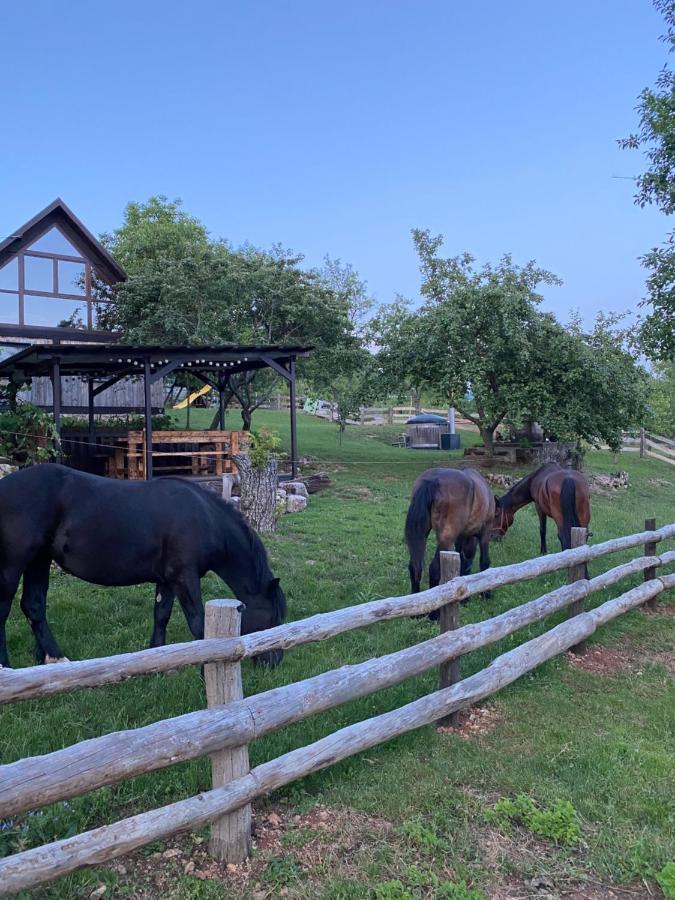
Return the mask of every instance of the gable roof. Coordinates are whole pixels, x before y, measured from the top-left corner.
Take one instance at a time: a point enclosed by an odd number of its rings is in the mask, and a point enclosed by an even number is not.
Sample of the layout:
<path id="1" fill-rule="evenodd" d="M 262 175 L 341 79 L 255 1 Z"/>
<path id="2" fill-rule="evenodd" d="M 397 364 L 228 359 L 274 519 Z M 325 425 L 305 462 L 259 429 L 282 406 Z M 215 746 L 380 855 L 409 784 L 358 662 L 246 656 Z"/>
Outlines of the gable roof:
<path id="1" fill-rule="evenodd" d="M 127 274 L 111 255 L 60 198 L 56 198 L 53 202 L 6 238 L 0 242 L 0 267 L 13 258 L 16 254 L 39 238 L 53 226 L 58 225 L 66 236 L 94 266 L 100 277 L 111 285 L 127 279 Z"/>

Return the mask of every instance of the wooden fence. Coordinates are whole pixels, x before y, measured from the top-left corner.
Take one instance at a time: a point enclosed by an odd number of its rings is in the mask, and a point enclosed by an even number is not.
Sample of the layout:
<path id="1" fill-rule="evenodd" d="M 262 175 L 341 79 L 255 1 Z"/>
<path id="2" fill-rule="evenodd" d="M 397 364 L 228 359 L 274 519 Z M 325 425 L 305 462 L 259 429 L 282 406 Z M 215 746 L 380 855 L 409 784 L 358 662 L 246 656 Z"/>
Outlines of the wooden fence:
<path id="1" fill-rule="evenodd" d="M 379 424 L 404 424 L 411 417 L 417 414 L 435 414 L 447 419 L 448 408 L 425 408 L 417 411 L 413 406 L 393 406 L 391 407 L 361 407 L 360 412 L 360 419 L 362 423 Z M 477 430 L 474 423 L 456 414 L 456 426 L 460 428 Z"/>
<path id="2" fill-rule="evenodd" d="M 656 458 L 671 465 L 675 465 L 675 441 L 660 435 L 653 434 L 641 429 L 639 440 L 639 446 L 640 456 L 644 457 L 648 456 Z"/>
<path id="3" fill-rule="evenodd" d="M 211 823 L 210 851 L 220 860 L 240 861 L 250 852 L 250 802 L 261 795 L 413 729 L 441 721 L 503 688 L 545 661 L 569 649 L 583 653 L 583 642 L 601 625 L 638 606 L 655 604 L 662 591 L 675 587 L 675 574 L 656 575 L 657 567 L 675 563 L 675 549 L 656 555 L 657 543 L 675 537 L 675 523 L 656 530 L 654 520 L 647 520 L 645 531 L 588 547 L 585 529 L 573 529 L 573 549 L 459 578 L 459 554 L 442 553 L 442 584 L 419 594 L 382 599 L 323 614 L 240 637 L 238 601 L 216 600 L 207 604 L 206 639 L 98 659 L 13 670 L 0 670 L 0 703 L 16 702 L 204 663 L 208 708 L 136 728 L 86 740 L 60 750 L 0 766 L 0 818 L 8 818 L 145 773 L 209 754 L 212 759 L 213 788 L 196 796 L 0 860 L 0 897 L 59 878 L 84 866 L 102 864 L 153 841 Z M 240 661 L 271 649 L 287 649 L 388 620 L 433 612 L 440 609 L 440 634 L 412 647 L 243 698 Z M 316 714 L 392 686 L 437 666 L 440 670 L 440 689 L 400 708 L 341 729 L 313 743 L 249 770 L 248 745 L 254 740 Z M 569 583 L 493 618 L 459 627 L 458 602 L 481 592 L 566 569 Z M 478 673 L 461 680 L 459 658 L 565 608 L 569 619 L 500 656 Z M 607 554 L 641 546 L 645 554 L 588 580 L 584 578 L 584 565 Z M 640 572 L 644 581 L 592 610 L 584 611 L 584 599 Z"/>

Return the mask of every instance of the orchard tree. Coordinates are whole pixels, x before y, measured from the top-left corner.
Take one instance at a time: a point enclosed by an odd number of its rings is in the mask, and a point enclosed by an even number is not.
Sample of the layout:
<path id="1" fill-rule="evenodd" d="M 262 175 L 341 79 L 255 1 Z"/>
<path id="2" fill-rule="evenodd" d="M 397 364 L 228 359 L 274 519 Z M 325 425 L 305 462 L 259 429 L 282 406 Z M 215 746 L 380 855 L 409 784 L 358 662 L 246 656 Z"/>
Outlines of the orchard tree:
<path id="1" fill-rule="evenodd" d="M 640 95 L 637 109 L 639 118 L 638 131 L 619 143 L 627 149 L 643 149 L 648 165 L 646 172 L 638 177 L 635 201 L 639 206 L 654 205 L 668 216 L 675 212 L 675 72 L 666 64 L 657 79 L 655 87 L 644 89 Z M 641 259 L 650 273 L 647 280 L 648 300 L 652 306 L 652 311 L 643 322 L 641 330 L 641 343 L 646 353 L 654 359 L 665 361 L 675 359 L 675 232 L 671 229 L 664 245 L 654 248 Z M 666 33 L 662 38 L 671 53 L 675 48 L 675 0 L 654 0 L 654 6 L 665 17 Z"/>
<path id="2" fill-rule="evenodd" d="M 449 404 L 455 407 L 478 428 L 485 448 L 492 450 L 496 429 L 508 415 L 516 419 L 523 413 L 532 393 L 533 371 L 538 360 L 538 350 L 534 334 L 540 317 L 537 308 L 542 298 L 535 289 L 541 284 L 558 284 L 556 276 L 530 262 L 524 267 L 516 266 L 507 255 L 497 265 L 474 269 L 474 258 L 467 254 L 449 258 L 438 256 L 443 240 L 440 236 L 433 237 L 428 231 L 414 230 L 413 237 L 421 266 L 423 306 L 399 332 L 414 342 L 408 354 L 411 378 L 419 384 L 434 386 L 443 391 Z M 472 396 L 474 411 L 464 401 Z"/>

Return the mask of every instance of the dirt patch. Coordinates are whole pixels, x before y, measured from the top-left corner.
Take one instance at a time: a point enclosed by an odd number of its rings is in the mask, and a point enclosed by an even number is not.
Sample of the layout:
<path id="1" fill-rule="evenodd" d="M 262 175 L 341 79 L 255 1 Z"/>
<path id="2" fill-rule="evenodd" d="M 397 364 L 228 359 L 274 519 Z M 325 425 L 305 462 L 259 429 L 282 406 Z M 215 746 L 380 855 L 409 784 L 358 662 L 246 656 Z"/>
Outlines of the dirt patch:
<path id="1" fill-rule="evenodd" d="M 668 480 L 663 478 L 654 478 L 648 480 L 648 484 L 656 486 L 663 487 L 673 486 L 674 482 Z"/>
<path id="2" fill-rule="evenodd" d="M 186 896 L 179 880 L 191 879 L 216 882 L 227 896 L 248 896 L 258 900 L 270 897 L 285 896 L 289 893 L 283 886 L 285 872 L 295 872 L 301 878 L 309 878 L 317 867 L 334 867 L 349 877 L 349 860 L 360 847 L 384 839 L 394 826 L 386 820 L 349 809 L 337 809 L 318 806 L 305 815 L 288 815 L 284 809 L 254 813 L 253 844 L 254 856 L 240 864 L 221 864 L 209 857 L 206 837 L 193 834 L 174 838 L 162 843 L 161 848 L 149 853 L 147 848 L 112 862 L 110 867 L 130 889 L 134 900 L 154 900 L 158 897 L 174 900 Z"/>
<path id="3" fill-rule="evenodd" d="M 503 717 L 496 707 L 489 705 L 473 707 L 460 711 L 458 724 L 454 726 L 441 726 L 436 729 L 439 734 L 456 734 L 463 738 L 468 739 L 490 732 L 502 721 Z"/>
<path id="4" fill-rule="evenodd" d="M 609 677 L 621 674 L 641 675 L 647 665 L 655 665 L 662 666 L 669 674 L 675 674 L 675 651 L 671 650 L 663 651 L 653 651 L 645 650 L 623 638 L 617 645 L 612 647 L 599 645 L 588 646 L 584 655 L 578 656 L 569 651 L 565 654 L 568 661 L 573 667 L 596 675 Z"/>
<path id="5" fill-rule="evenodd" d="M 569 651 L 565 654 L 568 661 L 573 667 L 592 674 L 604 676 L 610 676 L 638 671 L 645 657 L 638 657 L 637 652 L 630 652 L 626 648 L 622 648 L 594 645 L 587 648 L 583 655 L 577 655 Z"/>
<path id="6" fill-rule="evenodd" d="M 653 610 L 646 606 L 643 607 L 643 611 L 646 615 L 660 617 L 658 616 L 665 617 L 675 618 L 675 603 L 671 603 L 662 601 Z"/>

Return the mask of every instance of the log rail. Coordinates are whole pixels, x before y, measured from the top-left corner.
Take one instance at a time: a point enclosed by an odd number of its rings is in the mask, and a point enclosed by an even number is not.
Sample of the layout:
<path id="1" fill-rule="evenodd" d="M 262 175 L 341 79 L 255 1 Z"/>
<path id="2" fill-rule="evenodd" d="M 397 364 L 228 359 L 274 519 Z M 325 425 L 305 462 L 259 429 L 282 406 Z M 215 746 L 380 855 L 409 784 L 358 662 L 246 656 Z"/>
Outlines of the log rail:
<path id="1" fill-rule="evenodd" d="M 601 625 L 634 608 L 652 605 L 665 590 L 675 588 L 675 574 L 659 574 L 660 568 L 675 563 L 675 549 L 656 553 L 658 543 L 675 537 L 675 523 L 656 529 L 651 525 L 644 532 L 450 580 L 433 589 L 416 594 L 377 600 L 239 637 L 236 605 L 215 601 L 210 620 L 223 622 L 210 633 L 231 635 L 107 658 L 0 672 L 0 704 L 38 698 L 190 665 L 208 664 L 209 708 L 84 741 L 60 750 L 0 766 L 0 818 L 14 817 L 39 807 L 183 761 L 212 754 L 215 787 L 194 797 L 0 860 L 0 897 L 59 878 L 84 866 L 103 863 L 150 842 L 185 830 L 213 824 L 212 853 L 230 862 L 247 849 L 251 801 L 265 793 L 410 730 L 441 720 L 497 691 L 554 656 L 572 647 L 582 653 L 584 642 Z M 441 609 L 441 634 L 413 646 L 245 698 L 238 677 L 240 660 L 271 649 L 286 649 L 394 618 L 428 613 Z M 352 725 L 248 771 L 246 748 L 253 740 L 321 712 L 381 690 L 440 666 L 442 688 L 401 708 Z M 456 627 L 459 600 L 502 585 L 515 583 L 560 570 L 567 570 L 569 583 L 485 621 Z M 482 671 L 460 681 L 458 658 L 567 608 L 569 619 L 497 658 Z M 590 579 L 578 578 L 583 564 L 608 554 L 642 546 L 644 554 Z M 638 573 L 643 583 L 589 611 L 583 611 L 584 599 Z M 453 573 L 453 559 L 447 559 L 446 571 Z"/>

